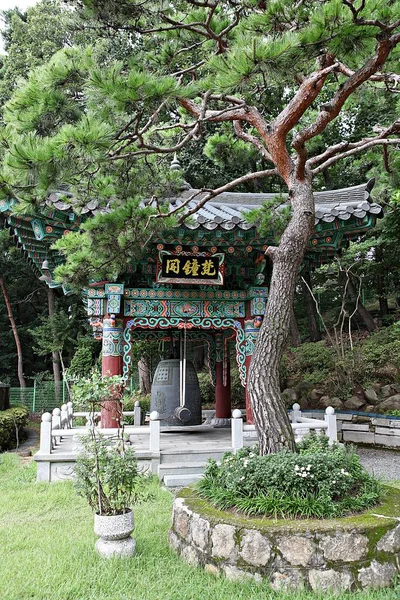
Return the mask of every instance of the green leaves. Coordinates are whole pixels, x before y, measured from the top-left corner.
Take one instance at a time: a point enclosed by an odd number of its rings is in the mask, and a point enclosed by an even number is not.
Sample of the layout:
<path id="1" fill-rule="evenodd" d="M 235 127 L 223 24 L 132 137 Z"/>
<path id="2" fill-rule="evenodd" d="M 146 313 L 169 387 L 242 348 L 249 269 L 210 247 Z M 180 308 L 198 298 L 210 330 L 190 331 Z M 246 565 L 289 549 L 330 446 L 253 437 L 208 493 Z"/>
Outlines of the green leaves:
<path id="1" fill-rule="evenodd" d="M 262 515 L 275 518 L 300 517 L 307 518 L 321 518 L 341 516 L 347 512 L 361 510 L 378 502 L 380 494 L 380 487 L 377 481 L 362 468 L 355 452 L 338 446 L 329 447 L 326 439 L 310 435 L 299 447 L 300 453 L 282 452 L 259 457 L 255 449 L 247 448 L 240 450 L 234 455 L 229 453 L 225 454 L 219 467 L 214 461 L 209 461 L 203 478 L 197 485 L 200 494 L 222 509 L 234 508 L 250 515 Z"/>

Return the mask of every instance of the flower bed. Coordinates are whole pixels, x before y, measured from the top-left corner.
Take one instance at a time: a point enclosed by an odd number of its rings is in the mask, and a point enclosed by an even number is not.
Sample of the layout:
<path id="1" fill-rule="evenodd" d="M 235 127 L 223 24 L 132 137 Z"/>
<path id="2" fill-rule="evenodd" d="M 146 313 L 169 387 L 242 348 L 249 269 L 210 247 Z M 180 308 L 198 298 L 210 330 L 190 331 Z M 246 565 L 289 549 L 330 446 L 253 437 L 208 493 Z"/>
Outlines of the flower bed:
<path id="1" fill-rule="evenodd" d="M 359 512 L 379 502 L 380 485 L 361 465 L 357 454 L 350 448 L 345 448 L 335 444 L 330 446 L 328 437 L 310 434 L 298 446 L 299 453 L 283 452 L 260 457 L 252 448 L 243 448 L 235 454 L 226 453 L 219 466 L 214 460 L 208 462 L 203 478 L 198 485 L 199 494 L 207 499 L 218 508 L 238 510 L 249 515 L 263 515 L 271 517 L 313 517 L 322 518 L 342 516 L 351 512 Z"/>

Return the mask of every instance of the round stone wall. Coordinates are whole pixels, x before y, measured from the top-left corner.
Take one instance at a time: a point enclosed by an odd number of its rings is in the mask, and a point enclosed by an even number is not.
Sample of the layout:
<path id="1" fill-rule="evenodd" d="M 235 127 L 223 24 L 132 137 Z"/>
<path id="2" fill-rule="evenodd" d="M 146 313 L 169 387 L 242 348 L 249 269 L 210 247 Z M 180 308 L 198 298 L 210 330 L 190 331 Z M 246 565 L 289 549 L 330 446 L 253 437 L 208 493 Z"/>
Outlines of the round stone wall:
<path id="1" fill-rule="evenodd" d="M 360 515 L 331 520 L 275 520 L 248 518 L 216 510 L 207 502 L 198 498 L 191 489 L 182 490 L 174 502 L 171 528 L 169 532 L 169 544 L 190 564 L 203 567 L 207 571 L 217 575 L 221 573 L 230 579 L 269 579 L 273 588 L 278 589 L 308 588 L 314 590 L 329 590 L 336 591 L 362 588 L 377 588 L 389 586 L 400 572 L 400 521 L 400 490 L 388 488 L 384 503 Z"/>

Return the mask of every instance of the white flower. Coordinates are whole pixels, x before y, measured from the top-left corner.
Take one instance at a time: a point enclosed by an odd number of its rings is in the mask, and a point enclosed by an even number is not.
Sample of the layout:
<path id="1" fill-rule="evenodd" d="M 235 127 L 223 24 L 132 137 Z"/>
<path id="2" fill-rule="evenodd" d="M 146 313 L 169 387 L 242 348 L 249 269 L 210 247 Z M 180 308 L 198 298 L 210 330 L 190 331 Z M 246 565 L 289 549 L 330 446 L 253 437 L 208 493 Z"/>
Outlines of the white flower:
<path id="1" fill-rule="evenodd" d="M 310 464 L 308 465 L 307 466 L 307 471 L 309 471 L 311 469 L 312 465 Z"/>
<path id="2" fill-rule="evenodd" d="M 307 473 L 305 472 L 303 472 L 302 475 L 302 477 L 307 477 Z"/>
<path id="3" fill-rule="evenodd" d="M 298 471 L 299 469 L 299 467 L 296 463 L 295 467 L 295 471 Z"/>

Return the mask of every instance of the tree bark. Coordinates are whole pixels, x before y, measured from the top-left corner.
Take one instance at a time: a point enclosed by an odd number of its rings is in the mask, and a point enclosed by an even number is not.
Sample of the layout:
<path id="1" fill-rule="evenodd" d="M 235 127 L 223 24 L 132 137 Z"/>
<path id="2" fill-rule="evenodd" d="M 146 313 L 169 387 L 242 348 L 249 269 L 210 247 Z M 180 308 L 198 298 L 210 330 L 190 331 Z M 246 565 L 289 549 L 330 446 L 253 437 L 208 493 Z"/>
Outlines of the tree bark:
<path id="1" fill-rule="evenodd" d="M 53 374 L 55 386 L 55 391 L 56 397 L 58 397 L 60 385 L 62 381 L 62 378 L 60 366 L 60 356 L 58 351 L 52 352 L 52 356 Z M 48 312 L 50 319 L 54 318 L 55 310 L 55 303 L 54 290 L 48 287 Z"/>
<path id="2" fill-rule="evenodd" d="M 357 304 L 357 311 L 364 323 L 368 331 L 371 332 L 375 331 L 377 329 L 377 325 L 373 318 L 371 314 L 365 307 L 359 298 L 357 303 L 357 298 L 358 294 L 350 275 L 349 273 L 348 290 L 350 298 L 353 302 Z"/>
<path id="3" fill-rule="evenodd" d="M 4 298 L 8 315 L 14 338 L 16 346 L 17 352 L 18 361 L 18 365 L 17 369 L 19 382 L 21 388 L 26 388 L 26 383 L 23 372 L 23 359 L 22 348 L 16 324 L 14 319 L 13 314 L 11 303 L 8 294 L 4 279 L 3 277 L 0 277 L 0 287 L 2 291 Z"/>
<path id="4" fill-rule="evenodd" d="M 316 342 L 322 339 L 318 324 L 318 316 L 314 300 L 307 286 L 312 290 L 312 284 L 311 279 L 310 272 L 305 270 L 303 276 L 307 284 L 307 285 L 301 280 L 301 284 L 305 300 L 306 305 L 306 309 L 311 341 Z"/>
<path id="5" fill-rule="evenodd" d="M 286 409 L 281 399 L 279 383 L 279 366 L 289 333 L 294 294 L 299 269 L 310 236 L 314 226 L 314 202 L 311 184 L 311 177 L 307 174 L 303 180 L 295 180 L 294 175 L 291 176 L 290 194 L 293 210 L 292 218 L 282 237 L 279 247 L 267 249 L 266 253 L 272 258 L 273 268 L 268 301 L 265 314 L 250 367 L 248 383 L 254 419 L 259 439 L 260 451 L 262 455 L 276 452 L 285 448 L 291 450 L 295 449 L 294 437 Z"/>
<path id="6" fill-rule="evenodd" d="M 148 364 L 144 358 L 141 358 L 138 363 L 139 387 L 141 394 L 147 394 L 151 393 L 151 386 L 150 369 Z"/>

